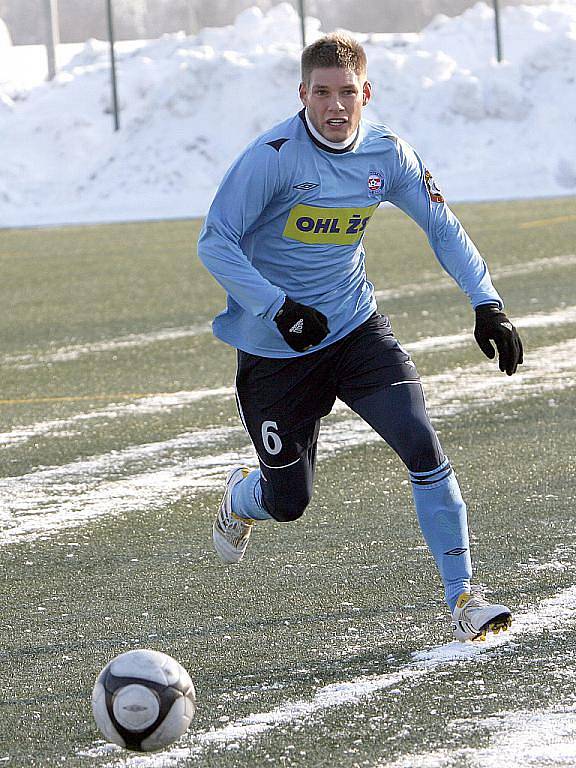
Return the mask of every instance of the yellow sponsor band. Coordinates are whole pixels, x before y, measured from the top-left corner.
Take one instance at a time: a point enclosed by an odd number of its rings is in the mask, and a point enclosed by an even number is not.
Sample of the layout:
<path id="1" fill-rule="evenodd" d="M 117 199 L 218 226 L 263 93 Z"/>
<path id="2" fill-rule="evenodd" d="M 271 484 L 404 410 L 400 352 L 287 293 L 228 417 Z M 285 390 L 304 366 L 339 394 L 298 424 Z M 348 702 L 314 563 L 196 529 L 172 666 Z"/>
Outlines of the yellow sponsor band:
<path id="1" fill-rule="evenodd" d="M 307 244 L 328 244 L 345 245 L 357 243 L 362 237 L 370 218 L 378 206 L 378 202 L 368 207 L 342 208 L 324 208 L 300 204 L 292 208 L 283 233 L 284 236 Z"/>

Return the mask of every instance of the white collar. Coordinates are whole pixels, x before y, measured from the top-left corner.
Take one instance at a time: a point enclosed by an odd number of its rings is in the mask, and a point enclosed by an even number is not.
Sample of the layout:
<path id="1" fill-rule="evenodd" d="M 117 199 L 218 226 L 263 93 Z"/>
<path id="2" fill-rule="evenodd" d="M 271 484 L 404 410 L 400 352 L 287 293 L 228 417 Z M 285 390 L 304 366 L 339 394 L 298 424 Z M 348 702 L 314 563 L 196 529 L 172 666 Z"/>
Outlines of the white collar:
<path id="1" fill-rule="evenodd" d="M 358 137 L 360 126 L 358 126 L 356 133 L 352 136 L 341 142 L 333 142 L 329 141 L 323 136 L 320 133 L 314 126 L 308 114 L 307 107 L 304 112 L 305 116 L 306 124 L 310 132 L 318 142 L 331 149 L 338 150 L 343 150 L 354 145 Z"/>

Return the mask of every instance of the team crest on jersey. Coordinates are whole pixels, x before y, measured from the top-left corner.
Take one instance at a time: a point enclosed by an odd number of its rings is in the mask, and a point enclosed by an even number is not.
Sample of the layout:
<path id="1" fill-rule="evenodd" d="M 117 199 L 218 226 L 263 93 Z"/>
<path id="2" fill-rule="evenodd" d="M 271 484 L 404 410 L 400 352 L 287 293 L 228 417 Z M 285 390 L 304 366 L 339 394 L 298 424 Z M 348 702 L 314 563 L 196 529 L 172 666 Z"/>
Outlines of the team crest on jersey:
<path id="1" fill-rule="evenodd" d="M 440 190 L 429 171 L 425 168 L 425 181 L 428 191 L 430 198 L 433 202 L 443 203 L 444 199 L 442 194 Z"/>
<path id="2" fill-rule="evenodd" d="M 382 175 L 379 171 L 370 170 L 367 182 L 368 187 L 368 191 L 371 196 L 379 196 L 382 189 L 383 182 Z"/>

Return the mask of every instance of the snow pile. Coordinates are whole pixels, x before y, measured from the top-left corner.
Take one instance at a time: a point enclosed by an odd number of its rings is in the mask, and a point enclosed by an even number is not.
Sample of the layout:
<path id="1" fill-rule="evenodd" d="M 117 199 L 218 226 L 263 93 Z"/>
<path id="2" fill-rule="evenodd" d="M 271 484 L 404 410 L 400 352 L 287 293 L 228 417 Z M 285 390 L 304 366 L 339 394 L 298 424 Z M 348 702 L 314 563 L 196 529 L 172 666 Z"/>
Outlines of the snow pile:
<path id="1" fill-rule="evenodd" d="M 115 134 L 111 126 L 108 45 L 92 40 L 61 70 L 56 80 L 27 90 L 0 82 L 0 225 L 17 225 L 194 216 L 205 213 L 218 183 L 232 159 L 254 136 L 298 110 L 300 27 L 295 10 L 287 3 L 273 7 L 266 15 L 254 7 L 241 13 L 232 27 L 203 29 L 197 36 L 171 35 L 122 50 L 117 57 L 122 130 Z M 457 18 L 437 17 L 420 35 L 355 34 L 367 50 L 375 96 L 365 113 L 368 118 L 385 122 L 417 148 L 451 200 L 576 194 L 576 100 L 574 96 L 576 65 L 576 6 L 570 2 L 556 2 L 550 5 L 508 7 L 502 12 L 504 63 L 495 63 L 493 10 L 481 2 Z M 308 19 L 307 36 L 310 41 L 323 33 L 317 20 Z"/>

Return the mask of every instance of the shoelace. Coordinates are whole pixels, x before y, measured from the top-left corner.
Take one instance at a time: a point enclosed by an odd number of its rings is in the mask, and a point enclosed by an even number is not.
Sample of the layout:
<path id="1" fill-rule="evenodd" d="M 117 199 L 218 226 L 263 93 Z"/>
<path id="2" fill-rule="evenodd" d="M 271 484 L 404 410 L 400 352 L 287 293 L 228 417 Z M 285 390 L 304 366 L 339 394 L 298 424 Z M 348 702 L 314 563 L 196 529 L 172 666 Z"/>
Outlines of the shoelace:
<path id="1" fill-rule="evenodd" d="M 472 591 L 471 597 L 464 607 L 464 612 L 465 614 L 468 608 L 479 608 L 490 605 L 489 601 L 480 593 Z"/>
<path id="2" fill-rule="evenodd" d="M 227 511 L 229 510 L 224 510 L 222 517 L 223 526 L 222 527 L 232 535 L 244 534 L 246 528 L 250 528 L 253 523 L 251 520 L 245 520 Z"/>

